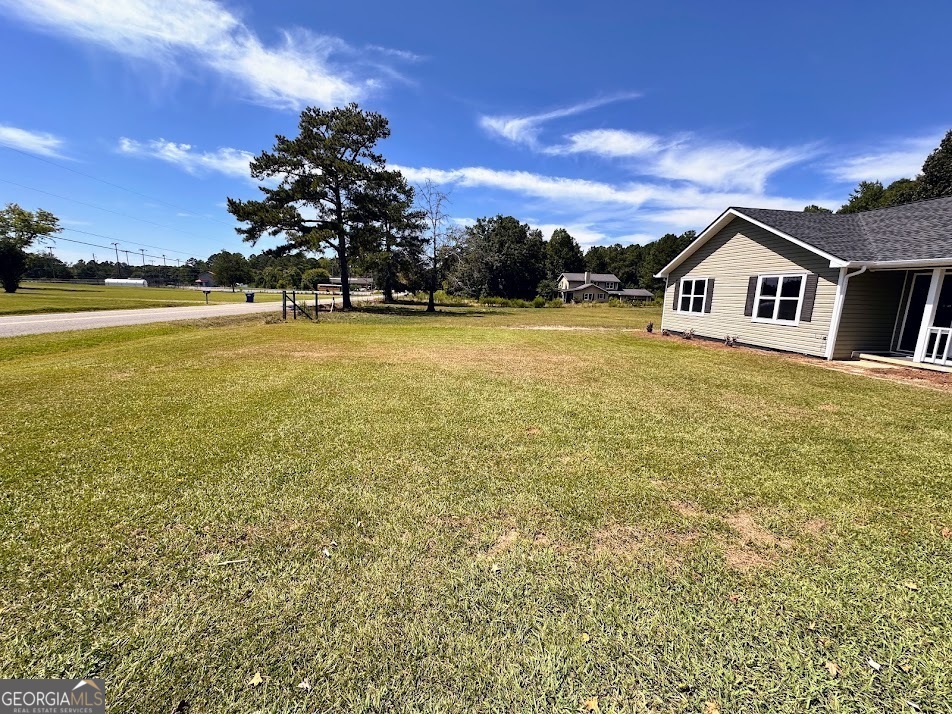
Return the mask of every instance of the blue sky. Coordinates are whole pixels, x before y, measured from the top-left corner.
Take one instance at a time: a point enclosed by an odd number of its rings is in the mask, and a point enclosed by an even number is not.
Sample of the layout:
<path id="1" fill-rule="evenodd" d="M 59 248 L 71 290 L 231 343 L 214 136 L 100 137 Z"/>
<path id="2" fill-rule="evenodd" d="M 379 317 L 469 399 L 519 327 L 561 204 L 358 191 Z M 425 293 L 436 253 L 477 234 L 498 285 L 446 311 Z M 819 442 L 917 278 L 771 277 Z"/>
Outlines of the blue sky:
<path id="1" fill-rule="evenodd" d="M 235 236 L 224 198 L 256 195 L 246 168 L 248 156 L 270 146 L 275 133 L 293 134 L 299 109 L 309 104 L 328 107 L 354 101 L 388 116 L 393 134 L 380 148 L 415 183 L 431 177 L 451 193 L 451 213 L 462 224 L 484 214 L 509 213 L 546 231 L 565 225 L 583 244 L 644 242 L 668 232 L 702 228 L 729 204 L 798 209 L 810 202 L 837 208 L 859 180 L 912 176 L 952 122 L 952 93 L 948 90 L 950 3 L 935 1 L 900 7 L 891 2 L 496 2 L 463 3 L 176 0 L 0 0 L 0 59 L 5 97 L 0 112 L 0 199 L 54 211 L 67 229 L 62 237 L 107 245 L 174 258 L 203 257 L 222 248 L 253 252 Z M 66 260 L 106 256 L 104 250 L 60 240 L 55 251 Z"/>

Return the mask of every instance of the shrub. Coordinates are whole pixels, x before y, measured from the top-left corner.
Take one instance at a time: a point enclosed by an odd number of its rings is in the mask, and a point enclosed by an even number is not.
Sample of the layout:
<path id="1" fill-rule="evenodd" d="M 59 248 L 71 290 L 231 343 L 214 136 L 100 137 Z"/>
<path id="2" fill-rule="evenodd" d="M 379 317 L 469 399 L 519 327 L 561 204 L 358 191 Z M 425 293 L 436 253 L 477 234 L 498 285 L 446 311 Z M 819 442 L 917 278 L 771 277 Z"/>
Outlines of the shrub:
<path id="1" fill-rule="evenodd" d="M 504 298 L 497 297 L 491 296 L 484 296 L 479 299 L 479 304 L 484 305 L 498 307 L 502 307 L 509 306 L 509 301 Z"/>
<path id="2" fill-rule="evenodd" d="M 535 298 L 532 302 L 532 306 L 535 308 L 541 308 L 545 307 L 546 303 L 546 299 L 540 295 Z"/>
<path id="3" fill-rule="evenodd" d="M 563 300 L 556 298 L 548 301 L 546 304 L 546 308 L 562 308 L 565 304 Z"/>
<path id="4" fill-rule="evenodd" d="M 21 279 L 26 268 L 26 255 L 24 251 L 17 247 L 8 243 L 2 243 L 0 246 L 0 281 L 5 292 L 10 293 L 14 293 L 19 286 Z"/>

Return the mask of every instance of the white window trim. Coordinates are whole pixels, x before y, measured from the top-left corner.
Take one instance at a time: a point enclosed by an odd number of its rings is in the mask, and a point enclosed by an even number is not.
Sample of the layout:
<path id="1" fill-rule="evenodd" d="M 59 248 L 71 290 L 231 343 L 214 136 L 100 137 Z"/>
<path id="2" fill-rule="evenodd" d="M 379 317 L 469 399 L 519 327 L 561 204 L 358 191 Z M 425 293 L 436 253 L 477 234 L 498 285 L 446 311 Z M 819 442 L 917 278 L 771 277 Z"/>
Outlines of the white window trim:
<path id="1" fill-rule="evenodd" d="M 759 274 L 754 300 L 751 321 L 758 323 L 792 326 L 798 326 L 801 319 L 808 273 L 801 273 L 777 273 Z M 796 316 L 794 320 L 783 320 L 776 318 L 763 318 L 757 316 L 758 307 L 761 296 L 761 289 L 764 279 L 771 278 L 778 278 L 777 298 L 767 298 L 775 300 L 774 315 L 778 313 L 780 301 L 779 297 L 782 286 L 782 280 L 787 277 L 801 277 L 800 292 L 798 298 Z M 789 301 L 790 297 L 785 299 Z"/>
<path id="2" fill-rule="evenodd" d="M 704 276 L 696 277 L 686 276 L 680 279 L 678 287 L 678 306 L 675 312 L 687 315 L 703 315 L 707 314 L 708 294 L 708 286 L 710 277 Z M 685 281 L 704 281 L 704 289 L 703 294 L 702 307 L 700 312 L 689 310 L 682 310 L 681 305 L 684 294 L 684 285 Z M 697 296 L 697 293 L 692 293 L 693 298 Z"/>

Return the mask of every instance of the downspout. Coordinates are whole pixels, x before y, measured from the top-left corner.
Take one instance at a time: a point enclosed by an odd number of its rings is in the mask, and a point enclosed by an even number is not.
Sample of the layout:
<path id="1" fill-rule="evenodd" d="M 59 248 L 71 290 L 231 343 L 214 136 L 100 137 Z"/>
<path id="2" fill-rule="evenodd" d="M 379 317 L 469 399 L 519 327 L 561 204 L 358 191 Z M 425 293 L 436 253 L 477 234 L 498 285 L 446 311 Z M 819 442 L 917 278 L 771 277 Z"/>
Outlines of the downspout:
<path id="1" fill-rule="evenodd" d="M 827 340 L 826 353 L 825 358 L 832 361 L 839 328 L 847 290 L 848 282 L 850 278 L 857 276 L 867 271 L 868 266 L 864 265 L 853 273 L 847 273 L 848 267 L 841 267 L 830 328 Z"/>

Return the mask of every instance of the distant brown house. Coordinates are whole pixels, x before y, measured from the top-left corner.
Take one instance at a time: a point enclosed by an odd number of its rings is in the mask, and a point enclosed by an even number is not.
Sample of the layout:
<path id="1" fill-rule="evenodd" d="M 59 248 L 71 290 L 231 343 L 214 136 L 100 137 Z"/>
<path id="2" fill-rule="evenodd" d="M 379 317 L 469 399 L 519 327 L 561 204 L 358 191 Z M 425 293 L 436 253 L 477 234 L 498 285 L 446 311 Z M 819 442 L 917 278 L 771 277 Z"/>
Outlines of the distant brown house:
<path id="1" fill-rule="evenodd" d="M 653 295 L 650 291 L 642 289 L 623 289 L 619 278 L 611 273 L 604 273 L 581 272 L 577 273 L 562 273 L 558 280 L 559 297 L 566 303 L 577 302 L 602 302 L 613 298 L 618 299 L 641 302 L 653 299 Z"/>
<path id="2" fill-rule="evenodd" d="M 217 287 L 218 285 L 215 279 L 215 273 L 208 271 L 200 272 L 193 284 L 199 287 Z"/>

